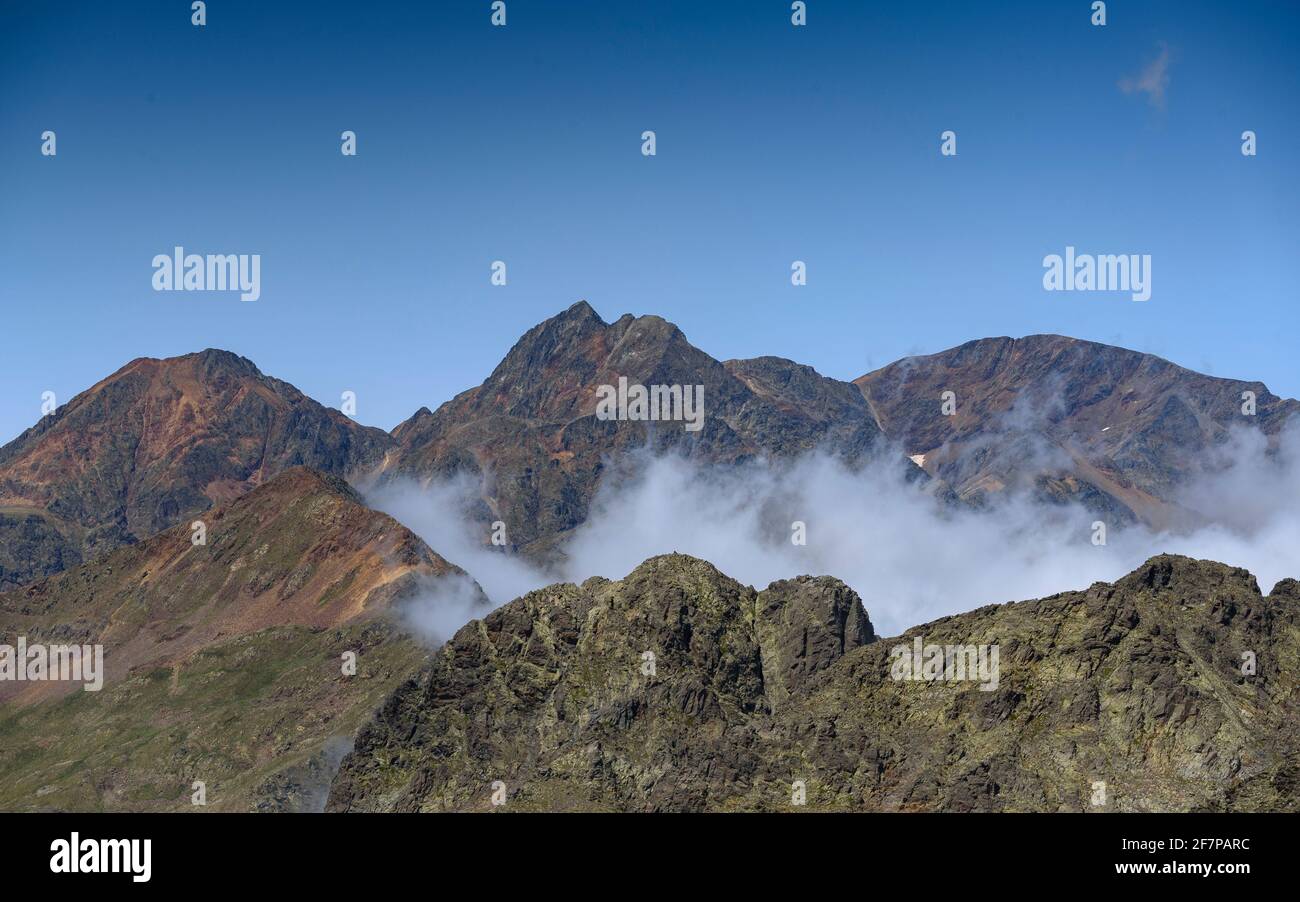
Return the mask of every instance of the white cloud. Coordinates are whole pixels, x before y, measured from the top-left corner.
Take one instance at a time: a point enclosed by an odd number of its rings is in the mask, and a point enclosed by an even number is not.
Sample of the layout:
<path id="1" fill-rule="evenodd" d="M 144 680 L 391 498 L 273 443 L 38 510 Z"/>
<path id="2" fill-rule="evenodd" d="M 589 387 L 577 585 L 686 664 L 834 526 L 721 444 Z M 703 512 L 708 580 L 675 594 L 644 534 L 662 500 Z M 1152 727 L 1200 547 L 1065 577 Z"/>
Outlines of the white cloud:
<path id="1" fill-rule="evenodd" d="M 558 579 L 577 583 L 593 575 L 620 579 L 650 556 L 677 551 L 703 558 L 739 581 L 761 588 L 778 579 L 805 574 L 837 576 L 858 591 L 879 634 L 896 635 L 911 626 L 987 604 L 1040 597 L 1119 578 L 1155 554 L 1169 551 L 1250 568 L 1266 592 L 1279 578 L 1300 574 L 1300 464 L 1300 436 L 1291 433 L 1281 454 L 1269 455 L 1259 433 L 1244 431 L 1224 447 L 1216 471 L 1194 481 L 1178 500 L 1192 509 L 1214 513 L 1215 524 L 1178 535 L 1139 528 L 1111 529 L 1106 546 L 1093 546 L 1091 525 L 1098 516 L 1080 506 L 1038 503 L 1023 495 L 1003 498 L 984 511 L 949 506 L 899 478 L 896 462 L 888 456 L 857 471 L 818 453 L 784 465 L 759 462 L 737 467 L 711 467 L 673 456 L 633 455 L 611 470 L 593 502 L 588 520 L 569 537 L 561 574 L 548 573 L 485 544 L 482 526 L 471 526 L 461 513 L 477 490 L 463 481 L 421 489 L 411 484 L 389 486 L 368 496 L 371 503 L 409 525 L 440 553 L 474 575 L 496 606 Z M 443 636 L 462 619 L 483 614 L 454 599 L 447 609 L 428 616 Z M 806 523 L 807 545 L 791 543 L 791 524 Z"/>
<path id="2" fill-rule="evenodd" d="M 1152 106 L 1163 108 L 1165 100 L 1165 95 L 1169 82 L 1170 51 L 1166 45 L 1161 44 L 1158 56 L 1144 67 L 1138 75 L 1122 78 L 1117 85 L 1125 94 L 1142 93 L 1146 94 L 1149 102 Z"/>
<path id="3" fill-rule="evenodd" d="M 488 613 L 491 609 L 526 592 L 555 581 L 521 558 L 485 543 L 486 533 L 465 514 L 478 492 L 476 484 L 466 478 L 421 486 L 406 481 L 363 491 L 369 504 L 405 524 L 445 559 L 465 570 L 473 579 L 448 575 L 432 581 L 417 597 L 403 606 L 404 621 L 424 639 L 435 646 L 451 637 L 458 628 L 470 620 Z M 478 586 L 492 603 L 484 608 Z"/>

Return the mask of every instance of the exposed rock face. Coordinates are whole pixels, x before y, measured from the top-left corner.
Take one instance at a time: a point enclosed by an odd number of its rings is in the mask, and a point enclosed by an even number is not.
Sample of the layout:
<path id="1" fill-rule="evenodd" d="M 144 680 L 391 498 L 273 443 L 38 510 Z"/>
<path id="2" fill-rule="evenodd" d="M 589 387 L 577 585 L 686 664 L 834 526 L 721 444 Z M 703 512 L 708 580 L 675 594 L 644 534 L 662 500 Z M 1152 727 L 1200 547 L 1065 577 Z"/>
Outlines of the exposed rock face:
<path id="1" fill-rule="evenodd" d="M 400 629 L 396 606 L 458 571 L 392 518 L 368 509 L 341 478 L 295 467 L 228 505 L 204 513 L 206 544 L 194 545 L 188 523 L 22 589 L 0 594 L 0 643 L 102 643 L 105 683 L 97 693 L 70 682 L 0 682 L 0 809 L 151 810 L 189 807 L 192 780 L 206 782 L 209 807 L 227 810 L 324 803 L 320 761 L 327 743 L 350 735 L 385 694 L 416 671 L 427 654 Z M 343 653 L 356 654 L 356 676 L 343 674 Z M 314 773 L 319 784 L 315 803 L 308 782 Z"/>
<path id="2" fill-rule="evenodd" d="M 992 338 L 973 341 L 937 354 L 906 358 L 855 380 L 887 436 L 904 444 L 908 455 L 924 455 L 924 468 L 968 499 L 988 498 L 1008 489 L 1023 489 L 1049 499 L 1081 501 L 1114 522 L 1141 520 L 1162 528 L 1185 516 L 1171 505 L 1182 479 L 1199 468 L 1203 453 L 1224 441 L 1231 426 L 1259 429 L 1274 442 L 1284 425 L 1300 412 L 1300 402 L 1277 398 L 1261 383 L 1216 378 L 1189 371 L 1152 355 L 1055 335 L 1034 335 L 1019 339 Z M 944 391 L 956 393 L 956 415 L 944 416 L 940 400 Z M 1242 392 L 1255 392 L 1258 413 L 1242 415 Z"/>
<path id="3" fill-rule="evenodd" d="M 292 466 L 306 465 L 340 475 L 377 465 L 392 440 L 381 430 L 359 426 L 340 412 L 325 408 L 286 383 L 261 374 L 250 361 L 225 351 L 209 351 L 163 360 L 140 358 L 81 394 L 0 449 L 0 589 L 20 585 L 156 533 L 210 507 L 231 500 Z"/>
<path id="4" fill-rule="evenodd" d="M 482 385 L 461 394 L 432 413 L 424 408 L 392 432 L 398 446 L 388 457 L 381 478 L 413 477 L 421 480 L 464 473 L 484 481 L 482 519 L 505 521 L 510 543 L 529 552 L 542 552 L 563 533 L 584 521 L 607 462 L 633 449 L 674 450 L 701 461 L 730 463 L 762 455 L 781 459 L 817 447 L 856 461 L 878 445 L 879 431 L 864 401 L 852 385 L 823 377 L 807 367 L 773 357 L 722 363 L 690 345 L 678 327 L 656 316 L 624 317 L 607 324 L 583 301 L 527 332 Z M 682 422 L 604 421 L 595 417 L 598 387 L 617 384 L 621 376 L 631 384 L 704 386 L 704 423 L 700 431 L 687 431 Z"/>
<path id="5" fill-rule="evenodd" d="M 992 606 L 916 628 L 897 640 L 877 641 L 853 592 L 832 578 L 799 578 L 755 593 L 694 558 L 672 555 L 649 560 L 624 580 L 553 586 L 524 596 L 461 630 L 420 677 L 401 686 L 360 733 L 332 786 L 327 810 L 491 810 L 493 792 L 505 784 L 505 810 L 795 810 L 796 781 L 802 781 L 808 810 L 1300 810 L 1300 696 L 1300 583 L 1285 580 L 1266 598 L 1246 571 L 1210 562 L 1161 555 L 1118 582 L 1034 601 Z M 927 644 L 998 647 L 997 686 L 988 680 L 896 680 L 897 647 Z M 1257 669 L 1242 673 L 1248 651 Z"/>

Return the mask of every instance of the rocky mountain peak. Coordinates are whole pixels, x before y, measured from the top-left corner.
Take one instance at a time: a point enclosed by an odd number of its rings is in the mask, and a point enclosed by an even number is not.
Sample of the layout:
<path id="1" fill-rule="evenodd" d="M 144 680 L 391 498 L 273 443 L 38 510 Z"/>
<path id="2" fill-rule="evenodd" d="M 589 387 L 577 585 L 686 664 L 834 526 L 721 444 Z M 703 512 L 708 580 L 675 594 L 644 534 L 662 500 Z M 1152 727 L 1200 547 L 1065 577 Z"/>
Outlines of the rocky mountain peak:
<path id="1" fill-rule="evenodd" d="M 1117 586 L 1151 591 L 1159 597 L 1176 599 L 1183 596 L 1204 595 L 1208 592 L 1236 592 L 1256 596 L 1261 594 L 1256 578 L 1247 570 L 1213 561 L 1196 559 L 1175 554 L 1161 554 L 1150 559 L 1132 573 L 1117 582 Z"/>
<path id="2" fill-rule="evenodd" d="M 0 450 L 0 585 L 19 584 L 155 533 L 213 505 L 229 500 L 292 466 L 305 465 L 340 474 L 376 467 L 393 440 L 381 430 L 359 425 L 336 410 L 325 408 L 287 383 L 263 375 L 251 361 L 227 351 L 212 349 L 171 359 L 139 358 L 80 394 Z"/>
<path id="3" fill-rule="evenodd" d="M 580 303 L 526 331 L 484 383 L 457 396 L 430 415 L 416 415 L 393 431 L 398 447 L 389 455 L 379 479 L 443 477 L 457 472 L 476 475 L 483 485 L 484 507 L 476 514 L 486 520 L 503 520 L 515 546 L 540 557 L 549 554 L 564 532 L 582 522 L 604 472 L 625 452 L 643 447 L 659 453 L 671 449 L 701 461 L 724 464 L 761 456 L 779 461 L 816 448 L 856 461 L 878 447 L 879 430 L 859 390 L 779 358 L 722 363 L 692 345 L 677 326 L 659 316 L 623 316 L 606 324 L 586 302 Z M 653 421 L 598 419 L 595 406 L 602 386 L 617 387 L 622 379 L 629 385 L 673 387 L 704 394 L 699 421 L 688 431 L 680 413 Z"/>

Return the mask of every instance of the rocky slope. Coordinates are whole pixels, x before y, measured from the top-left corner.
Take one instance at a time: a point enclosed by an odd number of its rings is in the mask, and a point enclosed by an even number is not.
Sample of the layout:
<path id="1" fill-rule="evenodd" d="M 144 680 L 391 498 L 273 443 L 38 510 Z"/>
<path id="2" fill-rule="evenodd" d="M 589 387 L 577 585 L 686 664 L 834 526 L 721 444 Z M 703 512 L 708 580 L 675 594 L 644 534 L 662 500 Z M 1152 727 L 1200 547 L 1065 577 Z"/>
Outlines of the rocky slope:
<path id="1" fill-rule="evenodd" d="M 1217 378 L 1193 372 L 1148 354 L 1055 335 L 1034 335 L 1019 339 L 992 338 L 973 341 L 937 354 L 906 358 L 855 380 L 884 432 L 965 499 L 987 499 L 1009 489 L 1030 491 L 1046 498 L 1079 500 L 1116 522 L 1140 520 L 1162 528 L 1188 519 L 1176 504 L 1179 487 L 1206 461 L 1205 453 L 1225 441 L 1231 428 L 1259 429 L 1275 443 L 1282 428 L 1300 412 L 1300 402 L 1276 397 L 1261 383 Z M 940 398 L 946 390 L 956 394 L 956 414 L 944 416 Z M 1242 415 L 1242 393 L 1256 393 L 1256 415 Z"/>
<path id="2" fill-rule="evenodd" d="M 802 577 L 757 592 L 728 578 L 703 561 L 674 554 L 649 560 L 623 580 L 554 586 L 531 593 L 464 627 L 419 677 L 400 686 L 361 733 L 330 789 L 329 811 L 590 810 L 648 811 L 819 810 L 889 811 L 1298 810 L 1300 800 L 1300 584 L 1286 579 L 1265 598 L 1248 572 L 1220 564 L 1162 555 L 1117 582 L 1039 600 L 991 606 L 918 627 L 896 640 L 877 641 L 854 593 L 834 579 Z M 998 647 L 997 682 L 896 679 L 899 654 L 918 637 L 925 643 Z"/>
<path id="3" fill-rule="evenodd" d="M 329 770 L 357 727 L 385 694 L 417 670 L 426 653 L 402 631 L 396 606 L 459 572 L 393 519 L 368 509 L 341 478 L 294 467 L 237 500 L 202 514 L 206 543 L 196 546 L 188 523 L 22 589 L 0 594 L 0 643 L 102 643 L 106 676 L 103 690 L 91 693 L 72 682 L 0 682 L 0 810 L 188 809 L 194 780 L 207 783 L 208 805 L 217 809 L 290 808 L 322 801 Z M 356 676 L 343 674 L 343 653 L 356 652 Z"/>
<path id="4" fill-rule="evenodd" d="M 464 392 L 432 412 L 424 408 L 392 432 L 398 446 L 387 456 L 380 480 L 408 477 L 423 480 L 465 473 L 482 483 L 483 506 L 475 513 L 484 521 L 503 519 L 512 546 L 541 553 L 563 533 L 583 521 L 606 467 L 630 450 L 645 447 L 660 452 L 671 449 L 700 460 L 729 463 L 762 455 L 781 459 L 819 446 L 854 461 L 878 447 L 881 435 L 864 401 L 852 385 L 823 377 L 810 368 L 775 357 L 721 363 L 691 345 L 676 326 L 656 316 L 625 316 L 606 324 L 585 301 L 527 331 L 483 384 Z M 602 421 L 595 416 L 598 387 L 617 384 L 621 376 L 631 384 L 704 386 L 704 422 L 700 431 L 687 431 L 681 422 Z"/>
<path id="5" fill-rule="evenodd" d="M 210 350 L 171 359 L 137 359 L 56 410 L 0 450 L 0 589 L 25 583 L 154 534 L 216 504 L 227 502 L 292 466 L 305 465 L 341 475 L 378 464 L 391 439 L 383 431 L 358 425 L 338 411 L 327 409 L 284 382 L 263 375 L 250 361 L 225 351 Z"/>

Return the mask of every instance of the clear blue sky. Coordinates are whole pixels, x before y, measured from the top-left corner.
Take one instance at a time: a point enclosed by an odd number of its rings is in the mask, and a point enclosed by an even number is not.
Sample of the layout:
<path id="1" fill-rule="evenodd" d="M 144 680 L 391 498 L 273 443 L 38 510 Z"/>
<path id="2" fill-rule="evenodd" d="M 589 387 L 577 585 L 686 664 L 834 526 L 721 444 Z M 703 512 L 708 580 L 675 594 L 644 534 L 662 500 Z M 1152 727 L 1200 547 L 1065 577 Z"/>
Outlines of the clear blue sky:
<path id="1" fill-rule="evenodd" d="M 115 3 L 6 0 L 0 7 L 0 296 L 5 338 L 0 364 L 0 441 L 36 421 L 42 390 L 63 402 L 131 359 L 226 347 L 331 406 L 345 389 L 359 393 L 358 419 L 386 428 L 481 381 L 525 329 L 584 297 L 605 317 L 655 312 L 679 324 L 694 343 L 718 358 L 778 354 L 847 380 L 908 353 L 936 351 L 976 337 L 1054 332 L 1126 345 L 1219 375 L 1263 380 L 1278 394 L 1298 396 L 1296 260 L 1300 239 L 1300 5 L 1292 2 L 1111 2 L 1105 28 L 1089 25 L 1089 0 L 873 3 L 809 0 L 809 25 L 791 28 L 787 0 L 644 2 L 508 0 L 508 26 L 491 28 L 488 1 L 299 3 L 211 0 L 206 28 L 191 27 L 188 1 Z M 1141 305 L 1122 295 L 1043 292 L 1041 258 L 1069 244 L 1087 252 L 1152 254 L 1153 299 Z M 249 304 L 230 294 L 151 291 L 151 259 L 179 244 L 194 252 L 262 254 L 262 299 Z M 1120 90 L 1161 55 L 1168 50 L 1164 95 Z M 958 157 L 939 156 L 939 133 L 957 131 Z M 489 285 L 492 260 L 508 262 L 509 286 Z M 809 285 L 789 285 L 792 260 L 808 261 Z M 43 130 L 58 132 L 58 157 L 39 155 Z M 359 155 L 340 155 L 339 133 L 357 131 Z M 1241 156 L 1242 130 L 1258 132 L 1259 156 Z M 640 133 L 657 131 L 658 156 L 641 156 Z"/>

